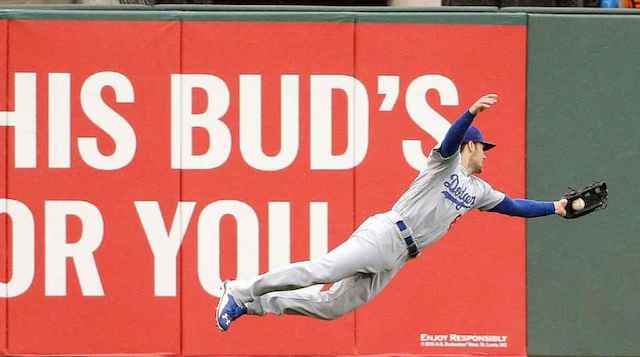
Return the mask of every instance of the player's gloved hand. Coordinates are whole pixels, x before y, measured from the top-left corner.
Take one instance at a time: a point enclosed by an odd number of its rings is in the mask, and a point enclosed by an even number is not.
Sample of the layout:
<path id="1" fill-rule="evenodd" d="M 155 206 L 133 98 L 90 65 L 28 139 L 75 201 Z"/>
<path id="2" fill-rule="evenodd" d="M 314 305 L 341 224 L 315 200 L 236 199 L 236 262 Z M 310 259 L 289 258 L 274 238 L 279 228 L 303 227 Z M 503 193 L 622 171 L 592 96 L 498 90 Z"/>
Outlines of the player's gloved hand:
<path id="1" fill-rule="evenodd" d="M 554 202 L 555 214 L 565 217 L 567 213 L 566 211 L 567 199 L 564 199 L 564 198 Z"/>
<path id="2" fill-rule="evenodd" d="M 564 218 L 571 219 L 581 217 L 591 213 L 596 210 L 606 208 L 608 200 L 608 192 L 606 183 L 603 181 L 599 181 L 587 186 L 580 190 L 572 189 L 561 196 L 566 201 Z"/>
<path id="3" fill-rule="evenodd" d="M 489 108 L 493 105 L 497 103 L 498 99 L 498 94 L 487 94 L 478 99 L 469 109 L 470 113 L 475 115 Z"/>

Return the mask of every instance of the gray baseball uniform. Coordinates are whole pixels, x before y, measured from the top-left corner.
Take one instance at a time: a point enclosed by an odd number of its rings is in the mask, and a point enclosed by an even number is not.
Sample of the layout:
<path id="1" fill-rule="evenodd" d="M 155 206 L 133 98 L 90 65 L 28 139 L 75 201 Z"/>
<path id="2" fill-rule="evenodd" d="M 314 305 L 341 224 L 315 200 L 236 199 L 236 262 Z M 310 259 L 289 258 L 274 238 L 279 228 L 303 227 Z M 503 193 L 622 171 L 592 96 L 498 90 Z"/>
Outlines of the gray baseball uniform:
<path id="1" fill-rule="evenodd" d="M 425 169 L 421 171 L 408 190 L 388 212 L 371 216 L 360 225 L 350 238 L 320 259 L 291 264 L 259 276 L 249 281 L 233 281 L 228 286 L 232 295 L 247 308 L 247 313 L 256 315 L 271 314 L 291 314 L 304 315 L 322 319 L 334 319 L 369 301 L 383 289 L 409 259 L 408 249 L 403 238 L 412 235 L 420 251 L 443 236 L 455 220 L 473 208 L 488 210 L 500 203 L 504 197 L 503 193 L 493 190 L 491 186 L 480 178 L 467 174 L 460 163 L 461 157 L 459 152 L 446 159 L 442 157 L 436 147 L 429 155 Z M 329 290 L 317 292 L 296 290 L 313 285 L 335 283 Z M 407 229 L 400 231 L 398 221 L 403 221 Z"/>

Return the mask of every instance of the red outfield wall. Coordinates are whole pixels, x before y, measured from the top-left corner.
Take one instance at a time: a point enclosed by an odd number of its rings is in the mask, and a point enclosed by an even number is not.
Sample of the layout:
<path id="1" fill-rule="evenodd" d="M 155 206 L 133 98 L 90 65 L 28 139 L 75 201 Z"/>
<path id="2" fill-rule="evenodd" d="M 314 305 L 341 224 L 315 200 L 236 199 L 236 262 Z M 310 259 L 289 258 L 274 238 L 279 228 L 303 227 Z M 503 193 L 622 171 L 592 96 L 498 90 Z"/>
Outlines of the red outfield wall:
<path id="1" fill-rule="evenodd" d="M 499 93 L 500 103 L 476 123 L 499 148 L 490 152 L 483 178 L 513 197 L 524 196 L 525 24 L 520 22 L 450 20 L 446 23 L 417 17 L 407 23 L 325 14 L 296 19 L 283 16 L 243 22 L 222 16 L 184 20 L 15 19 L 0 21 L 0 54 L 0 130 L 2 186 L 2 256 L 0 314 L 0 344 L 6 354 L 111 354 L 255 355 L 460 354 L 525 355 L 524 220 L 471 212 L 443 239 L 410 263 L 374 301 L 335 322 L 296 317 L 242 318 L 225 334 L 218 332 L 213 319 L 220 281 L 259 274 L 285 263 L 313 258 L 340 244 L 368 215 L 388 210 L 413 180 L 422 159 L 453 120 L 483 93 Z"/>

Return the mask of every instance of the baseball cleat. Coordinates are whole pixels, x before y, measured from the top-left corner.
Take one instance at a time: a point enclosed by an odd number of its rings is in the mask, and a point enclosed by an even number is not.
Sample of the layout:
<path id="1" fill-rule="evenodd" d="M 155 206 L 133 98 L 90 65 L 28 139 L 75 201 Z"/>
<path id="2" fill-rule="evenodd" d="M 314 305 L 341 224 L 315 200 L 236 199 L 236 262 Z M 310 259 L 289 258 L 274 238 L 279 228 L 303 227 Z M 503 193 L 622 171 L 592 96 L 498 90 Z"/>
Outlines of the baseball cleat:
<path id="1" fill-rule="evenodd" d="M 241 304 L 237 303 L 235 299 L 231 294 L 227 286 L 227 282 L 223 282 L 223 293 L 219 301 L 216 311 L 216 319 L 217 327 L 222 331 L 227 331 L 234 320 L 247 313 L 247 308 Z"/>

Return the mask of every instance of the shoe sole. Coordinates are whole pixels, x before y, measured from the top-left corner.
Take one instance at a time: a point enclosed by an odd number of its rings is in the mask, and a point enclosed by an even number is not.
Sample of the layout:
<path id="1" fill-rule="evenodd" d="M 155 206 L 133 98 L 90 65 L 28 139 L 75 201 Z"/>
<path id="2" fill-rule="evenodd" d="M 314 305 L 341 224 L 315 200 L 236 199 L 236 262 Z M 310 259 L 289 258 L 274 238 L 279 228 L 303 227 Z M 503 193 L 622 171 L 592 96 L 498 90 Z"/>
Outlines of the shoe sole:
<path id="1" fill-rule="evenodd" d="M 227 282 L 223 282 L 223 293 L 220 299 L 216 309 L 216 322 L 217 328 L 221 331 L 227 331 L 220 325 L 219 321 L 220 315 L 220 310 L 225 307 L 228 301 L 228 295 Z"/>

